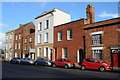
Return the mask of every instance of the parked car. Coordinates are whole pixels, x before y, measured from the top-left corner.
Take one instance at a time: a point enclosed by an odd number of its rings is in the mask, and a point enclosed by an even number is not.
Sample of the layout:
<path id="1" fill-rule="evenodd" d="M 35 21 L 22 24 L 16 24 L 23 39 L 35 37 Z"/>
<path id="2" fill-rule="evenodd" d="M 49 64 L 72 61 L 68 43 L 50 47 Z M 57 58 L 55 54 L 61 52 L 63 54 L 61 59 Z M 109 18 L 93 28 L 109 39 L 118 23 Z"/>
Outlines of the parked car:
<path id="1" fill-rule="evenodd" d="M 20 61 L 20 58 L 15 57 L 11 59 L 10 62 L 13 63 L 20 63 L 21 59 Z"/>
<path id="2" fill-rule="evenodd" d="M 52 63 L 53 67 L 59 66 L 63 66 L 65 68 L 74 68 L 75 66 L 76 65 L 72 62 L 71 62 L 68 60 L 64 58 L 61 58 L 57 59 Z"/>
<path id="3" fill-rule="evenodd" d="M 23 64 L 34 64 L 34 60 L 33 60 L 29 58 L 25 58 L 21 59 L 20 63 Z"/>
<path id="4" fill-rule="evenodd" d="M 35 62 L 34 62 L 36 66 L 38 65 L 51 66 L 51 60 L 50 60 L 47 58 L 38 58 L 38 60 L 37 58 Z"/>
<path id="5" fill-rule="evenodd" d="M 101 71 L 101 72 L 106 71 L 111 71 L 113 67 L 108 63 L 104 62 L 102 61 L 104 60 L 100 60 L 95 58 L 85 58 L 82 63 L 81 66 L 82 71 L 83 70 L 88 69 L 97 69 Z"/>

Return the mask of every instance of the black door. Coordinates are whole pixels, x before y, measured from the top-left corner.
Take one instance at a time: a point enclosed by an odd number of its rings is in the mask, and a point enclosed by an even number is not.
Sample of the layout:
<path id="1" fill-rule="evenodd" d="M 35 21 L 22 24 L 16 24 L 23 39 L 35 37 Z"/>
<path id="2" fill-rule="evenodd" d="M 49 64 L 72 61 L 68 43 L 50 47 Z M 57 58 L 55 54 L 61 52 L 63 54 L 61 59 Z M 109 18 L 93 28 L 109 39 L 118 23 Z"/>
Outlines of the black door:
<path id="1" fill-rule="evenodd" d="M 85 57 L 83 49 L 80 49 L 79 52 L 79 63 L 80 65 Z"/>

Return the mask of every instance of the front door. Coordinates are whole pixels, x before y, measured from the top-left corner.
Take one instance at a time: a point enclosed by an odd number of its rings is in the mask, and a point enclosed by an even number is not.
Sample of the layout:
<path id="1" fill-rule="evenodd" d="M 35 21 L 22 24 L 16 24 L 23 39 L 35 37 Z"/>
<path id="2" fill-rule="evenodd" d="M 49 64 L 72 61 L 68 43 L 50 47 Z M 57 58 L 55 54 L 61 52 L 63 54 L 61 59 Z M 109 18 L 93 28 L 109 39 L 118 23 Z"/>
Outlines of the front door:
<path id="1" fill-rule="evenodd" d="M 55 48 L 55 61 L 57 58 L 57 48 Z"/>
<path id="2" fill-rule="evenodd" d="M 79 63 L 81 64 L 84 58 L 84 52 L 81 48 L 79 51 Z"/>

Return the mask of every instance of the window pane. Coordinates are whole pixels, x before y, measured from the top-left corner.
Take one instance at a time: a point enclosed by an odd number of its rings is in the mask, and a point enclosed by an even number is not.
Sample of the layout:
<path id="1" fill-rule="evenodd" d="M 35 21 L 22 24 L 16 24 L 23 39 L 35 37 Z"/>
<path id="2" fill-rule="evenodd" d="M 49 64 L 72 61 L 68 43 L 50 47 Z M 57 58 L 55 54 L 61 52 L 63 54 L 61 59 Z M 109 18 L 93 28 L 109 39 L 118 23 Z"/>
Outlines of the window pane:
<path id="1" fill-rule="evenodd" d="M 98 59 L 102 59 L 102 50 L 93 50 L 93 57 Z"/>
<path id="2" fill-rule="evenodd" d="M 58 41 L 61 41 L 62 39 L 62 32 L 58 32 Z"/>
<path id="3" fill-rule="evenodd" d="M 92 44 L 94 45 L 98 45 L 102 44 L 101 34 L 96 34 L 98 35 L 92 35 Z"/>
<path id="4" fill-rule="evenodd" d="M 67 48 L 63 48 L 63 57 L 66 58 L 67 58 Z"/>

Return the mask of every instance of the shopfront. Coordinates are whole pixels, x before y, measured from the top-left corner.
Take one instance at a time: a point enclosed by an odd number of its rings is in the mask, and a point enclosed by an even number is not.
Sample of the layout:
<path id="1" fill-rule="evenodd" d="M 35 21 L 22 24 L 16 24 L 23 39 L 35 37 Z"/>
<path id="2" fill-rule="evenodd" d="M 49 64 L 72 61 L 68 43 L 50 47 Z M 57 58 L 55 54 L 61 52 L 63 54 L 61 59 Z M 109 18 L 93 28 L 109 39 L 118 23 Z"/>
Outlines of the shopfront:
<path id="1" fill-rule="evenodd" d="M 120 47 L 110 47 L 111 53 L 111 59 L 113 67 L 120 67 Z"/>

